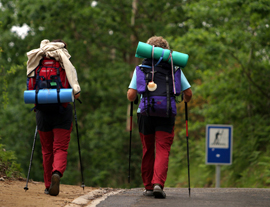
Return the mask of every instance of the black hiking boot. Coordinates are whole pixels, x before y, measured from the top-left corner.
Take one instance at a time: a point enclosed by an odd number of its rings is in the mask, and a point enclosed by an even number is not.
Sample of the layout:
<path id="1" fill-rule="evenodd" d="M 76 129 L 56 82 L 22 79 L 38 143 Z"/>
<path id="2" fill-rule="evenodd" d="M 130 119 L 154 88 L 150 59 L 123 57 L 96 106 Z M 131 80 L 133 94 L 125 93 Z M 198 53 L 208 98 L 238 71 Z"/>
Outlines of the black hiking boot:
<path id="1" fill-rule="evenodd" d="M 44 191 L 45 194 L 49 194 L 49 188 L 46 188 Z"/>
<path id="2" fill-rule="evenodd" d="M 53 196 L 57 196 L 59 194 L 60 182 L 60 174 L 58 172 L 54 172 L 51 179 L 51 184 L 49 190 L 49 194 Z"/>
<path id="3" fill-rule="evenodd" d="M 143 191 L 143 195 L 146 196 L 154 196 L 153 191 L 154 190 L 146 190 L 146 189 Z"/>
<path id="4" fill-rule="evenodd" d="M 166 195 L 162 188 L 160 184 L 154 184 L 153 195 L 154 193 L 155 198 L 166 198 Z"/>

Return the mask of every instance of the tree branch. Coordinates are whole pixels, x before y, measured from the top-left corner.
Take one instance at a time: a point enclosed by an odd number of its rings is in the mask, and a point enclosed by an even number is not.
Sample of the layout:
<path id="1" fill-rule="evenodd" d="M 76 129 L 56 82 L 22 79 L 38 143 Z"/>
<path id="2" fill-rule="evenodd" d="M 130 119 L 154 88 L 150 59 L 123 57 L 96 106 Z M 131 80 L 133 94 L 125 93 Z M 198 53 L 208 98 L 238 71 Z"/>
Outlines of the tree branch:
<path id="1" fill-rule="evenodd" d="M 262 94 L 268 99 L 270 99 L 270 97 L 259 85 L 255 83 L 251 77 L 251 76 L 248 72 L 246 68 L 243 64 L 239 59 L 239 58 L 234 55 L 231 51 L 229 51 L 229 55 L 230 53 L 232 57 L 240 64 L 242 69 L 244 73 L 248 79 Z"/>

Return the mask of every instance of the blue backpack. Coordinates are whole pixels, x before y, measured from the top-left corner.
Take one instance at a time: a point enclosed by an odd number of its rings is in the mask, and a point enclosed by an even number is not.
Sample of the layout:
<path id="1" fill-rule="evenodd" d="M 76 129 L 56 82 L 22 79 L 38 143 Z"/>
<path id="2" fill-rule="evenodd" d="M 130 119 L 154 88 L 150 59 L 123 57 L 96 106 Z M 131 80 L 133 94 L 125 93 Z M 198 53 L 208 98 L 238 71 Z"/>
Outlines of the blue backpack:
<path id="1" fill-rule="evenodd" d="M 142 115 L 152 116 L 167 117 L 171 117 L 176 116 L 177 112 L 176 105 L 176 96 L 179 96 L 181 92 L 181 69 L 170 65 L 169 63 L 164 61 L 151 59 L 144 59 L 142 65 L 136 66 L 137 86 L 137 93 L 142 94 L 142 98 L 139 106 Z M 152 89 L 148 87 L 149 82 L 151 85 L 151 81 L 155 83 L 156 89 Z"/>

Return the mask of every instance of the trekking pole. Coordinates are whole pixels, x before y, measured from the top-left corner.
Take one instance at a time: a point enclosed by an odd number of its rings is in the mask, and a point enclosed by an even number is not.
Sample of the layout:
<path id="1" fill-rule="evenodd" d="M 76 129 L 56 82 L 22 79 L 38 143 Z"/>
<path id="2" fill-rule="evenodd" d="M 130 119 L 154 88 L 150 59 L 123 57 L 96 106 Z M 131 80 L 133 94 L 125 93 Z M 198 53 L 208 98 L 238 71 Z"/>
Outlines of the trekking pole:
<path id="1" fill-rule="evenodd" d="M 78 145 L 79 157 L 80 163 L 81 173 L 82 183 L 81 187 L 83 188 L 83 191 L 85 186 L 84 184 L 83 171 L 83 169 L 81 157 L 81 152 L 80 148 L 79 135 L 78 130 L 77 117 L 76 112 L 75 99 L 73 103 L 74 107 L 74 116 L 76 125 L 76 129 L 77 137 Z M 77 100 L 81 103 L 82 103 L 78 98 Z"/>
<path id="2" fill-rule="evenodd" d="M 188 183 L 189 189 L 188 187 L 189 193 L 189 198 L 190 196 L 190 169 L 189 165 L 190 167 L 189 162 L 189 145 L 188 138 L 189 140 L 188 131 L 188 111 L 187 102 L 185 102 L 185 109 L 186 125 L 186 132 L 187 148 L 187 154 L 188 170 Z"/>
<path id="3" fill-rule="evenodd" d="M 131 145 L 132 131 L 132 124 L 133 110 L 133 102 L 131 102 L 130 111 L 130 135 L 129 150 L 129 172 L 128 179 L 128 183 L 130 183 L 130 169 L 131 155 Z"/>
<path id="4" fill-rule="evenodd" d="M 28 185 L 29 177 L 31 169 L 32 162 L 34 151 L 35 145 L 37 134 L 37 126 L 36 126 L 34 138 L 32 149 L 30 160 L 30 162 L 28 172 L 26 183 L 26 186 L 24 187 L 25 193 L 28 189 Z"/>

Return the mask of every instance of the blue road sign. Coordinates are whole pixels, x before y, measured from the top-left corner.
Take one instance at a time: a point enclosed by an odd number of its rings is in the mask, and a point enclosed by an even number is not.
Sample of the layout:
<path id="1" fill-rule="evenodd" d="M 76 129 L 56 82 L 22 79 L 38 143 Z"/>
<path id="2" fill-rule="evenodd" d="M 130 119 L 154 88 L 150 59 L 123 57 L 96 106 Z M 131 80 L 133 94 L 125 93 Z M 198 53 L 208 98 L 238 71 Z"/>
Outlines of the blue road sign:
<path id="1" fill-rule="evenodd" d="M 233 164 L 232 163 L 232 152 L 233 132 L 233 126 L 231 125 L 207 125 L 206 128 L 206 164 L 227 165 Z"/>

